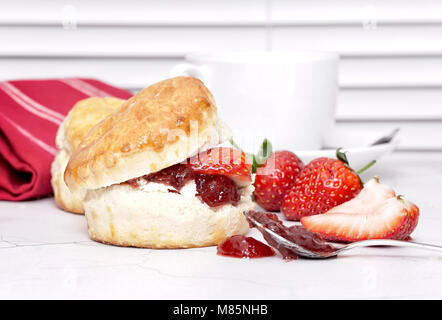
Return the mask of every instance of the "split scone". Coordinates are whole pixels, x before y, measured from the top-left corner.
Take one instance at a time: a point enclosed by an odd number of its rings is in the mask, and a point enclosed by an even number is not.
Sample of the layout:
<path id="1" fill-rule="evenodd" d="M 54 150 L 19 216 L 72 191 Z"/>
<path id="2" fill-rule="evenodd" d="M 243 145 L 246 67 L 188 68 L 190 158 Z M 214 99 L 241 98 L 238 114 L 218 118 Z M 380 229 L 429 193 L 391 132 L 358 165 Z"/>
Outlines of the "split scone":
<path id="1" fill-rule="evenodd" d="M 162 81 L 144 89 L 128 100 L 114 113 L 94 127 L 71 157 L 65 172 L 65 181 L 71 190 L 88 189 L 84 205 L 89 235 L 93 240 L 116 245 L 155 248 L 183 248 L 216 245 L 233 234 L 245 234 L 249 227 L 243 212 L 252 208 L 251 166 L 243 152 L 229 148 L 213 148 L 231 137 L 230 129 L 219 119 L 214 99 L 209 91 L 200 80 L 188 77 L 177 77 Z"/>
<path id="2" fill-rule="evenodd" d="M 80 214 L 84 213 L 83 202 L 87 190 L 79 189 L 75 191 L 70 191 L 64 181 L 64 172 L 70 156 L 93 126 L 115 111 L 125 100 L 111 97 L 99 98 L 93 98 L 85 99 L 77 102 L 68 114 L 58 129 L 56 137 L 56 145 L 59 150 L 52 164 L 51 171 L 51 182 L 57 206 L 63 210 Z"/>

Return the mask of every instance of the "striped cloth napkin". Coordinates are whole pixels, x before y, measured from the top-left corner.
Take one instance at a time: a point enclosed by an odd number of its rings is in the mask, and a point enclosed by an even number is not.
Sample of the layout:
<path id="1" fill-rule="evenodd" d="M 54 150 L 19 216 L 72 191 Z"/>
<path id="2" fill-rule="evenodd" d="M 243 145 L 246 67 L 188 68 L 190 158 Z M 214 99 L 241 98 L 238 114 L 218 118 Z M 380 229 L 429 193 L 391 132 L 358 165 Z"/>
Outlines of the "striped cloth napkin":
<path id="1" fill-rule="evenodd" d="M 50 167 L 56 153 L 55 139 L 58 128 L 65 116 L 77 101 L 90 97 L 114 96 L 125 100 L 133 95 L 129 92 L 109 85 L 97 80 L 89 79 L 70 78 L 68 79 L 33 80 L 4 81 L 0 83 L 0 200 L 18 201 L 43 197 L 53 194 L 50 183 Z"/>

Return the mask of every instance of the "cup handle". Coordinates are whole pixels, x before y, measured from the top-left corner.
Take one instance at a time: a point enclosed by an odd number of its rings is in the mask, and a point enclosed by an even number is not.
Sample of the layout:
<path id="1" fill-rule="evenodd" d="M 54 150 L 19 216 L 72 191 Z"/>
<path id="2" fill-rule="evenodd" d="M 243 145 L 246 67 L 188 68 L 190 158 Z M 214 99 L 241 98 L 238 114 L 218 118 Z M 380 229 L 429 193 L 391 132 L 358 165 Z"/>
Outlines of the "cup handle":
<path id="1" fill-rule="evenodd" d="M 190 63 L 181 63 L 176 65 L 170 70 L 169 75 L 170 77 L 183 76 L 187 76 L 194 77 L 199 79 L 205 83 L 208 81 L 208 71 L 207 67 L 202 66 L 198 66 Z"/>

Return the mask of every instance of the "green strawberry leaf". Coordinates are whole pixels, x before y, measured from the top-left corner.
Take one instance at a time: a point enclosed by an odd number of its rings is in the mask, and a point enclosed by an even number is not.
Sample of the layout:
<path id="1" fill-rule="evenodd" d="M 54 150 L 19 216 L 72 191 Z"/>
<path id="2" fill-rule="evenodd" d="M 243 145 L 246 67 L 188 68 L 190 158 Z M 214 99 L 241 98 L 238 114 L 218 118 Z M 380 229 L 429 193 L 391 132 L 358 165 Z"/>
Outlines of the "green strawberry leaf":
<path id="1" fill-rule="evenodd" d="M 252 164 L 252 173 L 255 173 L 257 168 L 258 168 L 258 164 L 256 160 L 256 156 L 255 155 L 250 153 L 246 153 L 247 156 Z"/>
<path id="2" fill-rule="evenodd" d="M 336 150 L 336 155 L 337 159 L 341 161 L 348 167 L 349 167 L 349 163 L 345 152 L 341 152 L 342 148 L 341 147 Z"/>
<path id="3" fill-rule="evenodd" d="M 255 156 L 256 161 L 258 164 L 259 165 L 263 165 L 265 162 L 271 155 L 273 151 L 272 149 L 272 145 L 269 140 L 265 138 L 262 143 L 259 149 L 257 154 Z"/>
<path id="4" fill-rule="evenodd" d="M 257 168 L 262 166 L 265 162 L 271 155 L 273 152 L 273 148 L 271 142 L 266 138 L 265 138 L 260 146 L 258 151 L 257 154 L 247 153 L 245 153 L 246 155 L 249 159 L 252 164 L 252 173 L 255 173 Z M 232 138 L 230 142 L 234 148 L 244 152 Z"/>

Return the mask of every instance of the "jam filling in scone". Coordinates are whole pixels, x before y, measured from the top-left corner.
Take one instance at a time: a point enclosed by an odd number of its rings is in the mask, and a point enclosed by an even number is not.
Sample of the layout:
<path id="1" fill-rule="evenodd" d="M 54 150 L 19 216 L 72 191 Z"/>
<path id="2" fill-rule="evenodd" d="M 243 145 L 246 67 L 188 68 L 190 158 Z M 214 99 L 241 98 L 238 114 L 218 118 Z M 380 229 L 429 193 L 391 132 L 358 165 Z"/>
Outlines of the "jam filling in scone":
<path id="1" fill-rule="evenodd" d="M 221 147 L 208 150 L 181 163 L 176 164 L 161 170 L 126 182 L 135 188 L 147 185 L 152 182 L 162 184 L 172 187 L 167 189 L 170 192 L 187 193 L 182 191 L 185 188 L 189 189 L 189 185 L 194 188 L 193 195 L 211 207 L 216 207 L 227 204 L 237 205 L 241 198 L 240 188 L 250 186 L 251 178 L 251 164 L 243 152 L 232 148 Z"/>
<path id="2" fill-rule="evenodd" d="M 205 203 L 211 207 L 215 207 L 226 204 L 236 205 L 240 201 L 241 197 L 237 186 L 234 181 L 227 177 L 222 175 L 206 174 L 196 173 L 186 164 L 177 164 L 154 173 L 149 174 L 139 178 L 130 180 L 126 182 L 135 188 L 145 185 L 150 182 L 160 183 L 170 187 L 167 191 L 181 193 L 182 188 L 193 181 L 196 188 L 196 196 L 200 198 Z"/>

